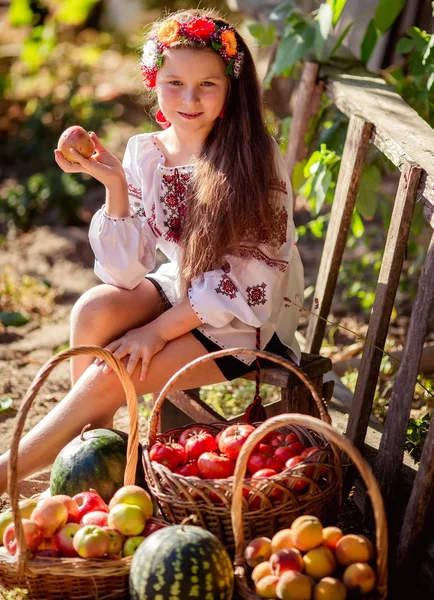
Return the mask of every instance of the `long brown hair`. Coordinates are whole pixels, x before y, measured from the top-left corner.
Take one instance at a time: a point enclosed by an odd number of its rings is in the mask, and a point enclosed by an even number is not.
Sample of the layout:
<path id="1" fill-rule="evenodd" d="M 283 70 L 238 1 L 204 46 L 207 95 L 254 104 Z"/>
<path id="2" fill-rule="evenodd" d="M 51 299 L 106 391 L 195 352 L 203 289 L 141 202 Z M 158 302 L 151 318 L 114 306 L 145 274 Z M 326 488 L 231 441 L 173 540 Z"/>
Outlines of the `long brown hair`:
<path id="1" fill-rule="evenodd" d="M 271 189 L 273 181 L 278 177 L 272 138 L 267 131 L 264 119 L 260 84 L 252 56 L 245 42 L 237 31 L 237 41 L 245 56 L 239 78 L 229 77 L 230 86 L 223 119 L 218 118 L 205 141 L 200 155 L 195 162 L 194 178 L 187 202 L 187 214 L 184 222 L 180 241 L 183 251 L 180 263 L 181 286 L 185 292 L 192 280 L 205 272 L 222 266 L 224 255 L 228 253 L 237 254 L 241 242 L 263 242 L 273 246 L 272 231 L 276 216 Z M 195 9 L 182 11 L 168 16 L 164 19 L 186 20 L 194 16 L 211 17 L 220 27 L 229 24 L 221 18 L 216 11 Z M 210 51 L 190 41 L 188 45 L 203 51 Z"/>

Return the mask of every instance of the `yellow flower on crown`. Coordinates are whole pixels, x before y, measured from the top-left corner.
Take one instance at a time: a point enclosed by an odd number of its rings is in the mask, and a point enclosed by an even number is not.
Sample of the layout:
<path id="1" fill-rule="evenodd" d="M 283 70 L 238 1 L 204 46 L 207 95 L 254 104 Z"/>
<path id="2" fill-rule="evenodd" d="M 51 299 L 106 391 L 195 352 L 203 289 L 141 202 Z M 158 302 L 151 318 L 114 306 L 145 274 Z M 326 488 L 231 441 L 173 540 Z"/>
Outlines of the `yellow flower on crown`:
<path id="1" fill-rule="evenodd" d="M 180 27 L 180 23 L 174 20 L 170 20 L 163 23 L 160 27 L 157 33 L 158 42 L 164 45 L 169 45 L 177 41 L 179 37 Z"/>
<path id="2" fill-rule="evenodd" d="M 234 32 L 230 30 L 226 30 L 221 33 L 221 41 L 224 49 L 228 56 L 234 56 L 237 52 L 237 41 Z"/>

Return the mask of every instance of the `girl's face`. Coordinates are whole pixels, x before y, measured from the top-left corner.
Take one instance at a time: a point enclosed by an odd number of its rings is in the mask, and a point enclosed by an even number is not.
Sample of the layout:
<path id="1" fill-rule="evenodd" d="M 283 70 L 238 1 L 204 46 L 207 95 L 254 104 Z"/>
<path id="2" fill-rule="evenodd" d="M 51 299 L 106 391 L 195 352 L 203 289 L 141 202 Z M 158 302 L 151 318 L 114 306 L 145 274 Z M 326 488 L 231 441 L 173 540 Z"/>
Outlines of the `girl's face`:
<path id="1" fill-rule="evenodd" d="M 173 48 L 166 51 L 163 65 L 157 73 L 157 93 L 159 105 L 163 113 L 176 129 L 190 133 L 201 133 L 204 137 L 209 133 L 225 104 L 229 85 L 224 62 L 214 51 L 206 51 L 183 48 Z"/>

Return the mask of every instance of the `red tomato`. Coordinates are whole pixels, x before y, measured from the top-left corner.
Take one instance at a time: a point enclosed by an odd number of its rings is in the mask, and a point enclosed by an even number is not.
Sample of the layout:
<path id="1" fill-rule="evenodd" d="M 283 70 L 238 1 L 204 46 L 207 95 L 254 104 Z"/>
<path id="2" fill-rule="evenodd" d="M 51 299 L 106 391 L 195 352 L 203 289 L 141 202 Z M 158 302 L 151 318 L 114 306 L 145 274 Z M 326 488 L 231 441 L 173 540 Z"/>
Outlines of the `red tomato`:
<path id="1" fill-rule="evenodd" d="M 250 455 L 247 464 L 247 468 L 248 472 L 252 475 L 259 470 L 265 468 L 266 464 L 267 457 L 261 454 L 254 453 Z"/>
<path id="2" fill-rule="evenodd" d="M 227 478 L 234 474 L 235 462 L 227 457 L 219 455 L 213 452 L 205 452 L 198 458 L 198 466 L 200 475 L 206 479 L 212 479 Z"/>
<path id="3" fill-rule="evenodd" d="M 284 439 L 285 444 L 289 445 L 290 444 L 294 442 L 298 442 L 300 441 L 297 434 L 294 432 L 290 432 L 292 433 L 287 434 Z"/>
<path id="4" fill-rule="evenodd" d="M 200 431 L 191 434 L 189 438 L 186 441 L 185 446 L 185 450 L 188 460 L 194 460 L 199 458 L 199 456 L 205 452 L 211 452 L 217 449 L 217 443 L 215 439 L 211 434 L 204 431 Z"/>
<path id="5" fill-rule="evenodd" d="M 199 471 L 197 463 L 197 461 L 188 461 L 188 462 L 182 465 L 180 465 L 173 469 L 173 472 L 180 475 L 189 477 L 191 476 L 195 477 L 199 477 Z"/>
<path id="6" fill-rule="evenodd" d="M 164 465 L 165 466 L 172 470 L 174 468 L 186 461 L 186 455 L 183 446 L 177 443 L 165 443 L 157 442 L 150 448 L 150 459 Z"/>
<path id="7" fill-rule="evenodd" d="M 277 475 L 277 473 L 274 469 L 268 468 L 263 468 L 252 475 L 252 479 L 267 478 L 272 476 Z"/>
<path id="8" fill-rule="evenodd" d="M 232 460 L 236 460 L 241 449 L 245 441 L 255 429 L 254 426 L 247 424 L 235 424 L 226 428 L 222 433 L 219 439 L 218 445 L 220 452 Z"/>
<path id="9" fill-rule="evenodd" d="M 284 466 L 284 462 L 272 456 L 273 457 L 267 457 L 266 460 L 265 467 L 269 469 L 272 469 L 277 472 L 281 472 L 283 470 Z"/>
<path id="10" fill-rule="evenodd" d="M 247 499 L 248 498 L 250 493 L 248 489 L 244 487 L 242 489 L 242 494 L 245 499 Z M 233 475 L 228 478 L 228 479 L 233 480 L 234 478 L 234 476 Z"/>
<path id="11" fill-rule="evenodd" d="M 180 444 L 185 447 L 185 445 L 188 439 L 193 435 L 201 432 L 212 433 L 204 426 L 194 426 L 184 430 L 179 437 L 178 442 Z"/>
<path id="12" fill-rule="evenodd" d="M 288 488 L 292 490 L 299 491 L 307 487 L 310 484 L 306 481 L 296 477 L 288 476 Z M 304 463 L 304 458 L 300 456 L 296 456 L 291 458 L 287 461 L 285 465 L 286 469 L 290 469 L 295 466 L 299 464 Z M 301 475 L 305 474 L 306 476 L 310 477 L 313 467 L 308 467 L 300 471 L 298 468 L 295 472 Z"/>
<path id="13" fill-rule="evenodd" d="M 310 459 L 305 462 L 311 463 L 312 462 L 322 462 L 321 453 L 323 449 L 317 446 L 313 446 L 304 449 L 300 454 L 304 459 Z M 323 475 L 327 474 L 327 468 L 321 466 L 319 474 Z"/>
<path id="14" fill-rule="evenodd" d="M 278 459 L 284 463 L 291 457 L 301 455 L 301 452 L 305 449 L 304 445 L 299 442 L 293 442 L 288 445 L 284 445 L 279 447 L 275 449 L 274 453 L 274 457 Z"/>
<path id="15" fill-rule="evenodd" d="M 281 434 L 274 434 L 274 435 L 268 442 L 269 445 L 273 447 L 277 447 L 283 444 L 284 440 L 284 436 Z"/>
<path id="16" fill-rule="evenodd" d="M 262 454 L 266 456 L 270 456 L 273 454 L 274 448 L 267 444 L 262 443 L 258 443 L 253 450 L 253 453 L 257 453 Z"/>

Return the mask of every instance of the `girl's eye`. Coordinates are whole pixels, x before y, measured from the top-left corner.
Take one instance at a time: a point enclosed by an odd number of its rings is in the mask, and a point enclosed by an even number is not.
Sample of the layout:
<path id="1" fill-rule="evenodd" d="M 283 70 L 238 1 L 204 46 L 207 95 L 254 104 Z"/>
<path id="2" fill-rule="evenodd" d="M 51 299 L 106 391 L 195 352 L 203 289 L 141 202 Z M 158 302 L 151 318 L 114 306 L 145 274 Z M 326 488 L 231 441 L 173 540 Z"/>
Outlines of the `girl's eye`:
<path id="1" fill-rule="evenodd" d="M 205 81 L 204 83 L 203 81 L 203 85 L 207 87 L 210 87 L 215 85 L 214 83 L 209 81 Z"/>
<path id="2" fill-rule="evenodd" d="M 175 81 L 170 81 L 169 84 L 172 85 L 177 86 L 181 85 L 181 82 L 178 80 L 173 80 Z"/>

